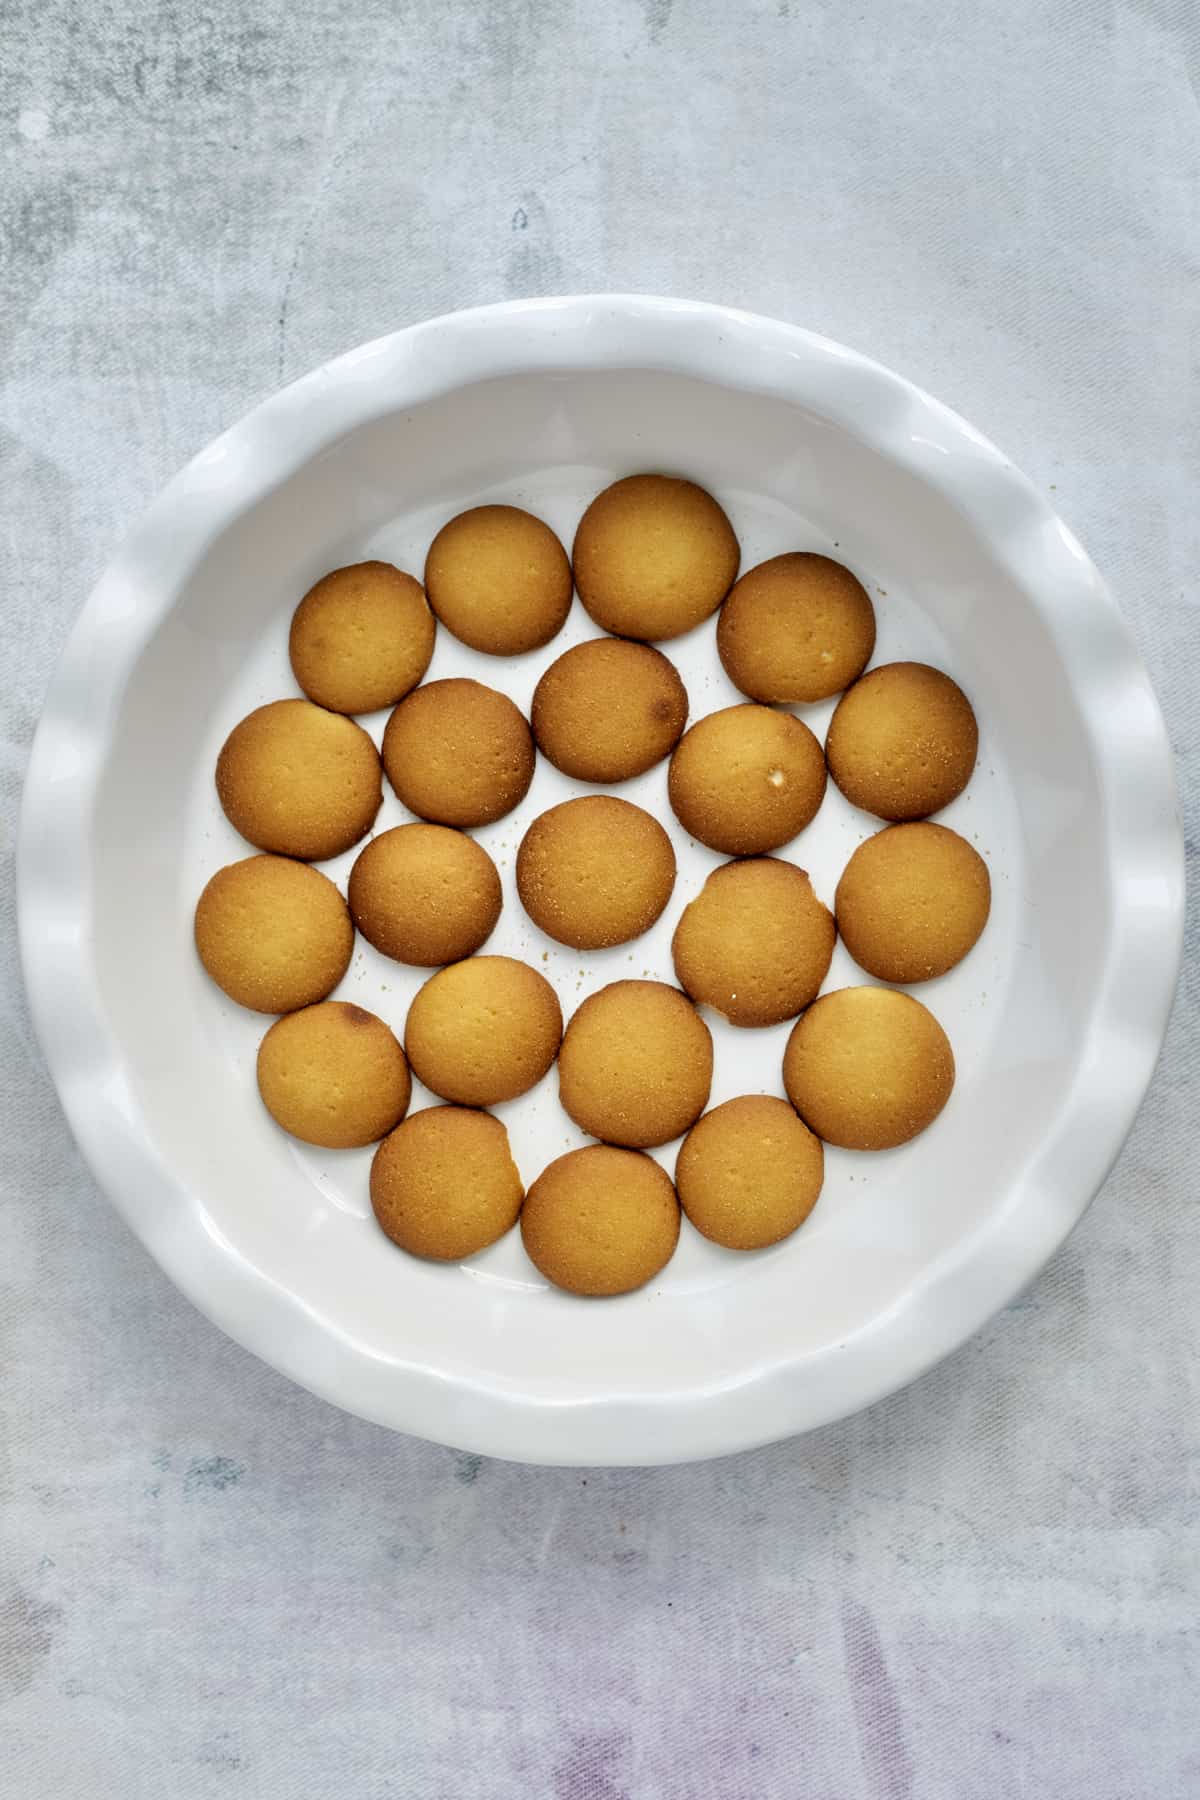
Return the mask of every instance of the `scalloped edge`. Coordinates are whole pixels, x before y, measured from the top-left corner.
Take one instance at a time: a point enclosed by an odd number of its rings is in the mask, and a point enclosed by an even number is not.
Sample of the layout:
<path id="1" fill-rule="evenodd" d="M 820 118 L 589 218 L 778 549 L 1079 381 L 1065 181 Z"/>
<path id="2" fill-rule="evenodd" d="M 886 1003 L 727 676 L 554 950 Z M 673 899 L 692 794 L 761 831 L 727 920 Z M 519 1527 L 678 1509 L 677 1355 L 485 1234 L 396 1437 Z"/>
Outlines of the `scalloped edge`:
<path id="1" fill-rule="evenodd" d="M 171 481 L 121 547 L 84 607 L 53 679 L 31 753 L 18 832 L 18 911 L 21 952 L 34 1024 L 72 1132 L 103 1189 L 167 1274 L 200 1310 L 245 1348 L 326 1400 L 384 1425 L 488 1455 L 549 1464 L 658 1464 L 727 1454 L 815 1428 L 863 1408 L 908 1383 L 962 1344 L 1034 1278 L 1077 1223 L 1114 1163 L 1150 1081 L 1166 1029 L 1183 950 L 1183 844 L 1167 730 L 1125 622 L 1081 546 L 1011 462 L 960 417 L 885 367 L 797 326 L 704 303 L 638 296 L 604 295 L 511 302 L 445 316 L 376 340 L 334 360 L 274 395 L 207 448 Z M 373 417 L 495 375 L 641 366 L 786 398 L 836 422 L 949 497 L 1039 605 L 1075 687 L 1090 732 L 1105 808 L 1114 911 L 1108 956 L 1069 1101 L 995 1215 L 900 1304 L 835 1350 L 749 1369 L 741 1381 L 691 1393 L 551 1402 L 378 1357 L 332 1330 L 215 1235 L 199 1204 L 163 1163 L 143 1126 L 91 969 L 90 820 L 127 677 L 185 575 L 226 521 L 232 497 L 246 506 L 336 439 Z"/>

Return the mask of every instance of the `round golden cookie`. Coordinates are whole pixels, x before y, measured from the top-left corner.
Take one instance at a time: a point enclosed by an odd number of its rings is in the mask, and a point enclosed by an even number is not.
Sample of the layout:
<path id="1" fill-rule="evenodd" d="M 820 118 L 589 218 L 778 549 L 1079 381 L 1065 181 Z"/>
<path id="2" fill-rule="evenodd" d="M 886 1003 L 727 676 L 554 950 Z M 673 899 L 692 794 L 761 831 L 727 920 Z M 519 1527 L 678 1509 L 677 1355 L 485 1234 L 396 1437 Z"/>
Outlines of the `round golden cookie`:
<path id="1" fill-rule="evenodd" d="M 286 1131 L 305 1142 L 332 1149 L 360 1147 L 382 1138 L 404 1117 L 412 1093 L 408 1066 L 400 1044 L 384 1021 L 354 1004 L 327 1001 L 278 1018 L 263 1038 L 256 1061 L 259 1092 L 274 1120 Z"/>
<path id="2" fill-rule="evenodd" d="M 219 755 L 216 771 L 217 794 L 227 817 L 244 838 L 261 849 L 311 862 L 338 856 L 359 840 L 371 826 L 382 800 L 381 760 L 370 737 L 352 720 L 299 698 L 265 704 L 244 718 L 229 735 Z"/>
<path id="3" fill-rule="evenodd" d="M 755 701 L 774 703 L 814 703 L 842 691 L 862 673 L 874 648 L 876 629 L 874 610 L 865 589 L 848 568 L 826 556 L 792 552 L 769 559 L 741 576 L 723 605 L 717 629 L 717 650 L 732 683 Z"/>
<path id="4" fill-rule="evenodd" d="M 368 561 L 336 569 L 317 582 L 299 603 L 290 627 L 289 652 L 294 675 L 306 695 L 318 705 L 339 713 L 367 713 L 394 704 L 420 682 L 432 657 L 436 625 L 419 582 L 387 562 Z"/>
<path id="5" fill-rule="evenodd" d="M 521 1215 L 521 1234 L 526 1252 L 539 1271 L 554 1284 L 576 1294 L 601 1297 L 626 1293 L 644 1285 L 664 1268 L 678 1245 L 681 1211 L 670 1179 L 654 1160 L 635 1151 L 595 1144 L 566 1154 L 550 1163 L 529 1189 Z"/>
<path id="6" fill-rule="evenodd" d="M 839 932 L 855 962 L 878 979 L 894 983 L 914 983 L 942 975 L 957 964 L 976 943 L 989 917 L 990 879 L 985 860 L 957 833 L 933 822 L 916 822 L 889 826 L 859 846 L 847 865 L 836 890 L 835 907 Z"/>
<path id="7" fill-rule="evenodd" d="M 686 832 L 711 848 L 735 856 L 756 855 L 779 847 L 795 837 L 813 819 L 825 794 L 826 768 L 820 744 L 808 727 L 793 715 L 752 704 L 739 704 L 709 715 L 688 728 L 672 756 L 669 772 L 669 801 Z"/>
<path id="8" fill-rule="evenodd" d="M 565 550 L 550 527 L 530 513 L 509 505 L 484 505 L 459 514 L 439 531 L 428 552 L 424 574 L 429 603 L 440 620 L 458 639 L 478 651 L 497 656 L 519 655 L 545 644 L 558 632 L 568 615 L 573 589 L 571 568 Z"/>
<path id="9" fill-rule="evenodd" d="M 393 828 L 372 839 L 360 853 L 351 870 L 348 887 L 349 909 L 360 931 L 376 949 L 402 963 L 427 967 L 456 962 L 478 950 L 494 929 L 502 908 L 501 882 L 494 863 L 483 847 L 458 830 L 419 822 Z"/>
<path id="10" fill-rule="evenodd" d="M 503 1236 L 516 1223 L 524 1191 L 503 1124 L 487 1113 L 455 1106 L 436 1106 L 415 1113 L 381 1142 L 372 1162 L 369 1191 L 375 1216 L 386 1236 L 409 1253 L 436 1260 L 457 1261 L 477 1253 Z"/>
<path id="11" fill-rule="evenodd" d="M 401 801 L 420 817 L 454 827 L 478 826 L 494 821 L 514 808 L 527 792 L 534 772 L 534 746 L 529 726 L 512 701 L 498 691 L 469 679 L 455 678 L 433 682 L 415 690 L 393 711 L 385 731 L 382 754 L 386 773 Z"/>
<path id="12" fill-rule="evenodd" d="M 574 580 L 585 608 L 596 622 L 614 635 L 641 640 L 670 639 L 690 630 L 716 611 L 735 579 L 740 558 L 739 545 L 728 518 L 713 496 L 690 481 L 658 474 L 642 474 L 618 480 L 595 497 L 580 520 L 573 546 Z"/>
<path id="13" fill-rule="evenodd" d="M 882 1150 L 903 1144 L 925 1129 L 939 1115 L 951 1092 L 956 1071 L 951 1046 L 939 1022 L 917 999 L 893 989 L 862 986 L 838 990 L 817 1000 L 795 1024 L 786 1047 L 783 1065 L 784 1090 L 802 1119 L 825 1141 L 849 1149 Z"/>
<path id="14" fill-rule="evenodd" d="M 711 1086 L 713 1054 L 710 1031 L 683 994 L 662 982 L 624 979 L 604 987 L 583 1002 L 569 1022 L 559 1054 L 559 1088 L 562 1107 L 585 1132 L 609 1142 L 637 1149 L 664 1144 L 688 1129 L 705 1107 Z"/>
<path id="15" fill-rule="evenodd" d="M 569 800 L 542 813 L 530 826 L 519 845 L 515 878 L 521 901 L 533 922 L 554 940 L 584 951 L 628 942 L 649 928 L 663 912 L 675 884 L 676 862 L 671 842 L 663 828 L 643 809 L 614 796 L 598 795 Z"/>
<path id="16" fill-rule="evenodd" d="M 684 909 L 672 939 L 672 953 L 677 978 L 694 1002 L 708 1004 L 739 1027 L 762 1027 L 794 1017 L 814 999 L 828 971 L 836 939 L 833 914 L 815 896 L 808 874 L 788 861 L 772 858 L 758 858 L 724 864 L 708 877 L 699 895 Z"/>
<path id="17" fill-rule="evenodd" d="M 648 645 L 605 636 L 580 644 L 563 653 L 544 673 L 536 686 L 531 707 L 531 724 L 539 748 L 555 766 L 576 780 L 616 784 L 646 771 L 671 751 L 685 727 L 689 700 L 679 673 L 665 656 Z"/>
<path id="18" fill-rule="evenodd" d="M 338 985 L 350 962 L 355 937 L 348 908 L 334 884 L 316 869 L 291 859 L 263 854 L 250 857 L 219 870 L 208 882 L 196 906 L 194 928 L 197 951 L 208 974 L 228 996 L 242 1006 L 265 1013 L 286 1013 L 324 999 Z"/>
<path id="19" fill-rule="evenodd" d="M 680 1202 L 691 1223 L 708 1239 L 732 1250 L 753 1250 L 767 1247 L 790 1235 L 807 1218 L 823 1187 L 823 1146 L 786 1101 L 766 1095 L 751 1095 L 733 1099 L 704 1114 L 686 1137 L 677 1157 L 675 1180 Z"/>
<path id="20" fill-rule="evenodd" d="M 896 662 L 873 669 L 847 690 L 834 712 L 825 743 L 829 770 L 840 791 L 855 805 L 893 822 L 921 819 L 948 805 L 966 786 L 975 765 L 978 743 L 978 726 L 968 699 L 951 678 L 935 668 L 915 662 Z"/>
<path id="21" fill-rule="evenodd" d="M 428 978 L 411 1003 L 406 1024 L 405 1047 L 412 1070 L 432 1091 L 451 1102 L 480 1107 L 511 1100 L 535 1085 L 549 1069 L 559 1048 L 563 1027 L 561 1008 L 555 991 L 544 977 L 524 962 L 503 956 L 481 956 L 455 963 Z"/>

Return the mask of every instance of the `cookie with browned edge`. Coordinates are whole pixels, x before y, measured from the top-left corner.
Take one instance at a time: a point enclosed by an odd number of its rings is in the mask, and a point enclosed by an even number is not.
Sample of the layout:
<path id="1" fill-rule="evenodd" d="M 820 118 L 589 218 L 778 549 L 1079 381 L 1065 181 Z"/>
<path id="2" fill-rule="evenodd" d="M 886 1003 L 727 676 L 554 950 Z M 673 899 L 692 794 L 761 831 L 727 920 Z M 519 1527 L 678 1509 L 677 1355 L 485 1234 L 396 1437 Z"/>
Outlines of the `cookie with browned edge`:
<path id="1" fill-rule="evenodd" d="M 423 819 L 460 828 L 484 825 L 508 813 L 525 795 L 533 778 L 535 753 L 529 725 L 512 701 L 498 691 L 470 679 L 452 678 L 420 686 L 396 707 L 387 724 L 383 742 L 383 761 L 389 780 L 402 802 Z"/>
<path id="2" fill-rule="evenodd" d="M 889 826 L 861 844 L 850 859 L 837 886 L 835 905 L 839 932 L 855 962 L 879 980 L 903 984 L 923 981 L 947 973 L 971 950 L 984 929 L 990 910 L 991 885 L 986 862 L 961 835 L 929 820 Z"/>
<path id="3" fill-rule="evenodd" d="M 571 568 L 565 550 L 550 527 L 529 512 L 514 506 L 493 504 L 476 507 L 457 515 L 441 528 L 428 551 L 423 575 L 431 609 L 452 634 L 475 650 L 494 656 L 516 656 L 544 645 L 558 632 L 568 615 L 573 589 Z"/>
<path id="4" fill-rule="evenodd" d="M 208 974 L 228 996 L 242 1006 L 265 1013 L 286 1013 L 324 999 L 344 976 L 353 951 L 354 932 L 346 902 L 332 882 L 318 870 L 293 859 L 263 854 L 241 860 L 216 872 L 204 888 L 196 907 L 194 929 L 197 951 Z"/>
<path id="5" fill-rule="evenodd" d="M 976 763 L 979 731 L 973 710 L 963 691 L 948 675 L 926 664 L 899 661 L 873 669 L 845 692 L 834 713 L 825 742 L 829 771 L 841 792 L 855 805 L 891 822 L 921 819 L 947 806 L 966 787 Z"/>
<path id="6" fill-rule="evenodd" d="M 784 1087 L 793 1106 L 813 1131 L 828 1143 L 851 1149 L 879 1150 L 900 1146 L 927 1128 L 944 1108 L 953 1087 L 956 1066 L 948 1037 L 932 1013 L 913 997 L 890 988 L 862 986 L 837 990 L 817 1000 L 799 1019 L 788 1040 L 783 1063 Z"/>
<path id="7" fill-rule="evenodd" d="M 673 753 L 669 771 L 669 800 L 684 829 L 700 842 L 727 855 L 756 855 L 785 845 L 810 823 L 820 806 L 826 787 L 826 767 L 820 744 L 808 727 L 793 715 L 757 705 L 739 704 L 706 716 L 689 727 Z"/>
<path id="8" fill-rule="evenodd" d="M 673 638 L 691 629 L 716 611 L 736 577 L 740 556 L 738 542 L 726 514 L 711 494 L 689 480 L 658 474 L 640 474 L 615 481 L 591 502 L 578 526 L 573 547 L 574 580 L 584 607 L 596 622 L 614 635 L 648 641 Z"/>
<path id="9" fill-rule="evenodd" d="M 387 1237 L 410 1254 L 441 1261 L 456 1261 L 472 1256 L 503 1236 L 516 1223 L 524 1191 L 503 1124 L 488 1113 L 456 1106 L 439 1106 L 416 1112 L 387 1136 L 376 1151 L 370 1174 L 370 1197 L 376 1220 Z"/>
<path id="10" fill-rule="evenodd" d="M 656 981 L 624 980 L 609 984 L 583 1002 L 569 1022 L 559 1054 L 559 1092 L 564 1109 L 584 1131 L 608 1142 L 632 1148 L 648 1148 L 667 1142 L 689 1128 L 706 1105 L 711 1085 L 713 1057 L 711 1034 L 687 998 L 675 988 Z"/>
<path id="11" fill-rule="evenodd" d="M 658 919 L 670 898 L 676 875 L 675 853 L 664 829 L 643 809 L 614 796 L 600 795 L 576 798 L 549 809 L 533 821 L 520 843 L 515 876 L 521 901 L 533 922 L 556 941 L 584 950 L 614 946 L 639 936 Z"/>
<path id="12" fill-rule="evenodd" d="M 680 1203 L 692 1224 L 709 1240 L 734 1250 L 757 1250 L 773 1244 L 793 1233 L 810 1214 L 822 1188 L 824 1161 L 822 1144 L 785 1100 L 761 1094 L 736 1097 L 704 1114 L 684 1139 L 676 1161 L 675 1180 Z"/>
<path id="13" fill-rule="evenodd" d="M 335 569 L 315 584 L 302 599 L 293 617 L 289 637 L 289 653 L 294 675 L 306 695 L 319 706 L 344 714 L 365 713 L 393 705 L 421 681 L 433 654 L 436 625 L 420 584 L 413 577 L 384 561 L 367 561 Z"/>
<path id="14" fill-rule="evenodd" d="M 522 1240 L 532 1262 L 548 1280 L 574 1294 L 610 1296 L 638 1289 L 660 1272 L 675 1251 L 680 1229 L 680 1208 L 670 1179 L 653 1159 L 638 1152 L 596 1144 L 559 1157 L 548 1166 L 530 1188 L 521 1215 Z"/>
<path id="15" fill-rule="evenodd" d="M 776 556 L 747 571 L 734 586 L 722 608 L 717 629 L 717 650 L 732 683 L 753 700 L 769 703 L 814 703 L 840 692 L 861 675 L 874 649 L 876 630 L 874 608 L 863 586 L 847 567 L 821 554 L 797 552 Z"/>
<path id="16" fill-rule="evenodd" d="M 492 933 L 502 909 L 501 881 L 493 860 L 479 844 L 458 830 L 428 823 L 412 823 L 383 832 L 366 845 L 354 863 L 348 885 L 349 908 L 360 931 L 376 949 L 404 964 L 435 967 L 473 955 Z"/>
<path id="17" fill-rule="evenodd" d="M 279 1018 L 262 1039 L 257 1060 L 258 1087 L 266 1108 L 285 1131 L 306 1142 L 330 1149 L 360 1147 L 382 1138 L 405 1116 L 411 1095 L 411 1081 L 403 1050 L 386 1023 L 354 1004 L 326 1001 Z"/>
<path id="18" fill-rule="evenodd" d="M 339 856 L 368 831 L 383 800 L 380 758 L 369 735 L 351 719 L 296 698 L 265 704 L 244 718 L 229 735 L 219 755 L 216 771 L 217 793 L 227 817 L 244 838 L 261 849 L 311 862 Z"/>
<path id="19" fill-rule="evenodd" d="M 833 915 L 815 895 L 808 874 L 789 862 L 771 857 L 725 863 L 708 877 L 699 895 L 686 906 L 673 935 L 672 952 L 677 978 L 694 1001 L 712 1006 L 739 1027 L 763 1027 L 796 1015 L 813 1000 L 827 975 L 836 939 Z"/>
<path id="20" fill-rule="evenodd" d="M 539 749 L 558 768 L 573 779 L 602 783 L 620 783 L 644 772 L 670 753 L 685 727 L 689 700 L 679 673 L 665 655 L 648 645 L 610 637 L 586 641 L 564 652 L 543 674 L 533 694 L 530 720 Z"/>
<path id="21" fill-rule="evenodd" d="M 519 959 L 479 955 L 441 969 L 424 984 L 410 1004 L 404 1044 L 414 1074 L 443 1099 L 474 1106 L 487 1106 L 513 1099 L 538 1083 L 552 1064 L 562 1037 L 562 1012 L 556 993 L 544 976 Z"/>

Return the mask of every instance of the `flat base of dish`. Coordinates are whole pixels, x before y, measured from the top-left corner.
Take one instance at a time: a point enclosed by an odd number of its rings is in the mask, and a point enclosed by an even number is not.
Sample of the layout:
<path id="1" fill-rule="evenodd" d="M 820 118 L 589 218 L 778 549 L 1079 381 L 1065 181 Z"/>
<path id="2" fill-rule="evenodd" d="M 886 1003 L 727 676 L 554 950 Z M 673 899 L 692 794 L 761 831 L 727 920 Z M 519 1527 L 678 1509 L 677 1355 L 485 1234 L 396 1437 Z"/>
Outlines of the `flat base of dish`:
<path id="1" fill-rule="evenodd" d="M 506 895 L 501 920 L 484 951 L 520 957 L 548 975 L 567 1015 L 592 991 L 626 976 L 674 982 L 670 938 L 683 906 L 725 859 L 685 836 L 666 800 L 666 763 L 610 791 L 571 781 L 540 756 L 529 795 L 513 813 L 473 834 L 497 863 Z M 854 1257 L 853 1281 L 885 1291 L 902 1274 L 902 1246 L 919 1247 L 960 1216 L 957 1200 L 920 1179 L 921 1160 L 933 1139 L 880 1157 L 828 1149 L 823 1197 L 802 1230 L 772 1250 L 748 1255 L 720 1251 L 684 1221 L 680 1249 L 640 1302 L 669 1308 L 689 1294 L 765 1278 L 768 1260 L 812 1318 L 830 1258 Z M 613 791 L 645 808 L 668 828 L 678 857 L 678 879 L 669 907 L 653 929 L 627 946 L 579 953 L 541 934 L 519 905 L 514 880 L 516 848 L 529 824 L 549 806 L 581 793 Z M 254 1137 L 259 1154 L 287 1164 L 295 1189 L 282 1210 L 256 1221 L 269 1257 L 271 1234 L 297 1231 L 314 1205 L 339 1214 L 323 1228 L 338 1237 L 339 1253 L 383 1260 L 382 1278 L 540 1292 L 548 1287 L 522 1251 L 519 1232 L 452 1270 L 410 1263 L 379 1237 L 366 1190 L 372 1151 L 315 1151 L 281 1135 L 262 1112 L 253 1079 L 257 1049 L 267 1022 L 229 1002 L 201 976 L 195 981 L 194 1006 L 217 1064 L 222 1106 L 237 1106 L 238 1129 Z M 994 893 L 993 913 L 983 940 L 957 971 L 914 989 L 950 1032 L 958 1061 L 960 1113 L 972 1104 L 972 1089 L 985 1080 L 1013 958 L 1020 954 L 1023 853 L 1011 784 L 989 740 L 985 717 L 980 762 L 969 788 L 939 819 L 959 831 L 988 858 Z M 879 638 L 873 663 L 912 658 L 954 670 L 956 653 L 891 571 L 859 560 L 854 542 L 834 541 L 799 512 L 723 485 L 720 494 L 743 546 L 743 568 L 793 548 L 815 549 L 848 562 L 867 583 L 877 610 Z M 178 932 L 188 935 L 194 898 L 216 867 L 249 852 L 224 818 L 213 790 L 211 767 L 228 730 L 256 705 L 297 691 L 285 654 L 292 596 L 264 624 L 259 642 L 213 715 L 212 727 L 189 786 L 188 831 L 177 894 Z M 545 468 L 486 489 L 449 493 L 443 501 L 396 519 L 338 551 L 338 560 L 381 558 L 420 575 L 425 549 L 444 520 L 463 506 L 493 501 L 521 505 L 548 521 L 567 545 L 588 499 L 622 470 L 598 467 Z M 521 658 L 490 658 L 471 651 L 441 630 L 426 681 L 461 675 L 489 683 L 509 694 L 528 717 L 533 688 L 543 669 L 572 644 L 600 634 L 576 598 L 565 629 L 547 647 Z M 782 1094 L 781 1059 L 792 1022 L 763 1030 L 738 1030 L 708 1008 L 703 1013 L 715 1038 L 713 1105 L 742 1093 Z M 778 854 L 809 870 L 819 896 L 830 906 L 839 875 L 854 847 L 883 824 L 849 805 L 831 782 L 816 821 Z M 504 1122 L 527 1187 L 553 1157 L 589 1142 L 559 1106 L 554 1071 L 530 1094 L 494 1109 Z M 402 1037 L 408 1004 L 430 972 L 407 968 L 377 953 L 360 935 L 348 976 L 336 992 L 378 1014 Z M 690 720 L 743 699 L 723 671 L 715 651 L 715 619 L 661 648 L 681 670 L 691 704 Z M 243 1239 L 249 1221 L 236 1192 L 209 1196 L 207 1210 L 222 1235 Z M 868 980 L 838 943 L 826 990 Z M 412 818 L 387 786 L 377 832 Z M 836 701 L 794 710 L 823 738 Z M 321 866 L 343 890 L 358 849 Z M 670 1175 L 678 1141 L 652 1153 Z M 559 1330 L 571 1331 L 580 1302 L 567 1300 Z M 388 714 L 362 720 L 378 744 Z M 412 1111 L 438 1098 L 415 1083 Z M 565 1394 L 572 1386 L 569 1360 L 556 1372 Z"/>

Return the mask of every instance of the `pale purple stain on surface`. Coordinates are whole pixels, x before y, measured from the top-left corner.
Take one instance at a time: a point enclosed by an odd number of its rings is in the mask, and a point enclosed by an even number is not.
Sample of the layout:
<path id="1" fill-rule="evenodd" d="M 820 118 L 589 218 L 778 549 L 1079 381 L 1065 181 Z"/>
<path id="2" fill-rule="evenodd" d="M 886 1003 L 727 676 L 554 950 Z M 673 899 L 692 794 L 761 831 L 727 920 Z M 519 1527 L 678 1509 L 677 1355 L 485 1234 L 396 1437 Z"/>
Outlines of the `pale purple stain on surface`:
<path id="1" fill-rule="evenodd" d="M 0 1702 L 16 1697 L 32 1685 L 40 1667 L 51 1652 L 56 1628 L 63 1615 L 57 1605 L 42 1601 L 19 1584 L 0 1593 Z M 0 1792 L 4 1784 L 0 1777 Z"/>
<path id="2" fill-rule="evenodd" d="M 913 1768 L 906 1739 L 902 1706 L 896 1686 L 889 1672 L 878 1627 L 868 1607 L 848 1594 L 841 1602 L 841 1626 L 846 1667 L 858 1739 L 860 1755 L 870 1794 L 886 1800 L 910 1800 L 913 1793 Z"/>
<path id="3" fill-rule="evenodd" d="M 627 1735 L 621 1732 L 601 1733 L 576 1732 L 571 1734 L 571 1744 L 567 1755 L 553 1770 L 554 1800 L 630 1800 L 630 1789 L 619 1776 L 619 1769 L 628 1762 L 629 1744 Z"/>

